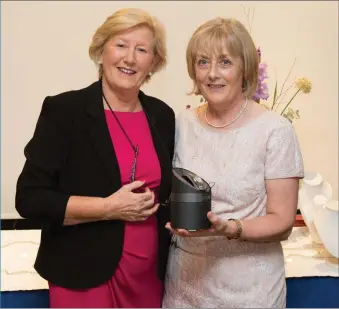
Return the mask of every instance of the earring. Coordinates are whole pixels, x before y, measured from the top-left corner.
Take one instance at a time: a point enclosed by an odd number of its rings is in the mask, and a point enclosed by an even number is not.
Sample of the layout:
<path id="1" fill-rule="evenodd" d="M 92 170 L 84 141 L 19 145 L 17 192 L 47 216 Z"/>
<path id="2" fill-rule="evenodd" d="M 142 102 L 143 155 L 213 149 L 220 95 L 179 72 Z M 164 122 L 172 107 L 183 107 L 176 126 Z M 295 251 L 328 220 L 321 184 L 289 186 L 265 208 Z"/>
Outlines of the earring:
<path id="1" fill-rule="evenodd" d="M 97 64 L 98 63 L 100 66 L 102 64 L 102 60 L 98 60 Z"/>
<path id="2" fill-rule="evenodd" d="M 150 72 L 146 75 L 149 77 L 153 76 L 152 75 L 152 72 Z"/>
<path id="3" fill-rule="evenodd" d="M 243 90 L 246 90 L 248 86 L 248 84 L 247 80 L 243 80 L 242 87 Z"/>

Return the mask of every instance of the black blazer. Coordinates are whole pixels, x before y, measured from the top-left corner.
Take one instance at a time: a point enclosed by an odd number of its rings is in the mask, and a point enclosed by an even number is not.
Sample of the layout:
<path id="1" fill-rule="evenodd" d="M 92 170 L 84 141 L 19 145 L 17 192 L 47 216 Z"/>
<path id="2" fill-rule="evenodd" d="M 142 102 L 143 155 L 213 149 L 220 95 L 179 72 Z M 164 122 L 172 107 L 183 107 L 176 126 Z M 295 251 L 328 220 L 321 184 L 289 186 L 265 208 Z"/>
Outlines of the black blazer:
<path id="1" fill-rule="evenodd" d="M 26 161 L 17 183 L 16 200 L 16 208 L 19 214 L 25 218 L 42 221 L 41 241 L 34 267 L 42 277 L 53 283 L 64 287 L 77 289 L 94 287 L 105 282 L 113 275 L 121 257 L 124 235 L 124 222 L 119 220 L 103 221 L 63 227 L 63 222 L 67 203 L 70 195 L 102 197 L 107 197 L 121 188 L 120 172 L 114 149 L 106 123 L 101 92 L 101 80 L 84 89 L 62 93 L 45 99 L 42 108 L 33 137 L 24 149 Z M 174 144 L 175 118 L 173 110 L 163 102 L 140 91 L 139 98 L 147 115 L 155 148 L 161 165 L 161 181 L 158 200 L 162 203 L 168 200 L 171 191 L 172 161 Z M 169 211 L 167 206 L 161 205 L 157 212 L 159 241 L 158 262 L 160 279 L 164 279 L 170 238 L 164 226 L 169 219 Z"/>

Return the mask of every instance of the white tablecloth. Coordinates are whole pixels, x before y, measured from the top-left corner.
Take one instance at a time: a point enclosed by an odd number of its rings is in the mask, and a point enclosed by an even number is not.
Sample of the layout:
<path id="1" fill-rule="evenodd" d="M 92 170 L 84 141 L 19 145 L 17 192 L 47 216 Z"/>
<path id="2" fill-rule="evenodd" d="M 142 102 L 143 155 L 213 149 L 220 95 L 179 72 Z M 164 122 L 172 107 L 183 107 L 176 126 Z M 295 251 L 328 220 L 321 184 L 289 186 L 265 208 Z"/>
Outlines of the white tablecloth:
<path id="1" fill-rule="evenodd" d="M 36 272 L 33 267 L 37 253 L 38 248 L 40 241 L 40 230 L 5 230 L 1 232 L 1 291 L 35 290 L 42 289 L 48 289 L 47 281 L 40 277 Z"/>
<path id="2" fill-rule="evenodd" d="M 317 245 L 313 243 L 307 227 L 298 227 L 294 228 L 288 240 L 281 242 L 284 250 L 285 263 L 286 277 L 313 277 L 318 276 L 322 277 L 326 276 L 335 277 L 339 277 L 339 259 L 334 257 L 325 249 L 323 245 Z"/>
<path id="3" fill-rule="evenodd" d="M 37 274 L 33 267 L 37 252 L 40 240 L 40 230 L 12 230 L 8 231 L 1 231 L 1 273 L 1 291 L 8 291 L 48 289 L 48 285 L 46 281 Z M 284 249 L 286 273 L 286 277 L 323 276 L 339 277 L 338 260 L 334 258 L 321 246 L 313 246 L 306 226 L 301 228 L 295 228 L 288 240 L 282 243 Z"/>

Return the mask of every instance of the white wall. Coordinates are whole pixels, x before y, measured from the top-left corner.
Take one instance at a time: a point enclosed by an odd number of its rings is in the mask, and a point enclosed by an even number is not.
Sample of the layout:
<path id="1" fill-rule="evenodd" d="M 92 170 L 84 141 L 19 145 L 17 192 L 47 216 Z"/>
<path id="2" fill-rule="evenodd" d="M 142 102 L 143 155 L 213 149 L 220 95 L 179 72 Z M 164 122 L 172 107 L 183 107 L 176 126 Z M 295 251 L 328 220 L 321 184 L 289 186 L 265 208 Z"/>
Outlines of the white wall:
<path id="1" fill-rule="evenodd" d="M 198 105 L 199 98 L 185 95 L 192 87 L 186 71 L 185 56 L 186 43 L 197 26 L 208 19 L 218 16 L 237 18 L 246 24 L 246 18 L 242 5 L 255 10 L 252 32 L 256 44 L 261 47 L 264 61 L 268 63 L 271 78 L 269 84 L 272 89 L 276 70 L 280 83 L 284 79 L 294 59 L 298 58 L 291 78 L 305 75 L 313 81 L 313 89 L 309 95 L 297 97 L 296 106 L 300 109 L 302 117 L 295 125 L 300 141 L 307 170 L 318 170 L 333 185 L 335 197 L 338 198 L 338 2 L 240 2 L 204 1 L 200 2 L 168 1 L 159 2 L 147 1 L 83 1 L 35 1 L 2 1 L 1 34 L 2 61 L 1 66 L 1 192 L 2 218 L 18 216 L 14 208 L 14 198 L 16 181 L 24 162 L 23 149 L 32 135 L 44 97 L 72 89 L 84 87 L 96 79 L 96 70 L 88 56 L 88 47 L 94 32 L 106 17 L 118 9 L 125 7 L 140 7 L 157 16 L 167 27 L 169 63 L 166 70 L 154 76 L 152 82 L 143 88 L 147 93 L 163 99 L 178 112 L 185 108 L 186 104 Z"/>

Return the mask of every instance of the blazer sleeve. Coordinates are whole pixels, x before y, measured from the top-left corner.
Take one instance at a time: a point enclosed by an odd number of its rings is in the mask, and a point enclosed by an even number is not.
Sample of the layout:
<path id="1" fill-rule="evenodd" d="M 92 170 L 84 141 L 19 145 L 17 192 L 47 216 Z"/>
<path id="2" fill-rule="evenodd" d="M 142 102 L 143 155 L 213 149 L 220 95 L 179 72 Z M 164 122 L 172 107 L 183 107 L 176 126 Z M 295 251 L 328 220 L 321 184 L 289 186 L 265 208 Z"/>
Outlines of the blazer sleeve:
<path id="1" fill-rule="evenodd" d="M 170 144 L 170 158 L 171 162 L 173 161 L 174 153 L 175 143 L 176 125 L 175 115 L 173 110 L 171 110 L 170 125 L 170 139 L 171 137 Z"/>
<path id="2" fill-rule="evenodd" d="M 69 128 L 67 128 L 67 120 L 68 116 L 66 110 L 62 108 L 63 104 L 53 97 L 47 97 L 44 101 L 42 107 L 32 139 L 29 141 L 24 150 L 26 161 L 17 182 L 15 202 L 16 209 L 20 215 L 25 218 L 44 221 L 52 221 L 59 224 L 63 224 L 66 208 L 70 195 L 58 191 L 58 174 L 67 155 L 68 145 Z"/>

